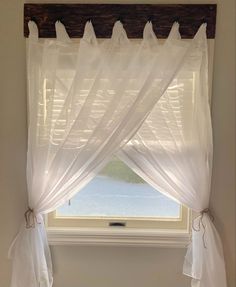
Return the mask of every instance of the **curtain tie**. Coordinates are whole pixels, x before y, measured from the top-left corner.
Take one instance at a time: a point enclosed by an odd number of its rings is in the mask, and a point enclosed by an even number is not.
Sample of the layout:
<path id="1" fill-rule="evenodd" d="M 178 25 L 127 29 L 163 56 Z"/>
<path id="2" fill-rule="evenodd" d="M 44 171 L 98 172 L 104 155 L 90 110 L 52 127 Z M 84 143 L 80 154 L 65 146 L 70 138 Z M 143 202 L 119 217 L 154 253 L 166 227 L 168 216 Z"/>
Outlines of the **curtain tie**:
<path id="1" fill-rule="evenodd" d="M 26 227 L 27 229 L 31 228 L 35 228 L 35 223 L 39 224 L 41 223 L 37 221 L 37 218 L 35 214 L 33 209 L 29 207 L 28 207 L 27 211 L 24 214 L 25 219 L 26 223 Z"/>
<path id="2" fill-rule="evenodd" d="M 203 221 L 203 218 L 205 214 L 207 214 L 212 222 L 214 221 L 214 217 L 211 212 L 209 208 L 207 208 L 201 211 L 199 216 L 195 218 L 196 219 L 193 222 L 192 227 L 194 231 L 199 232 L 200 232 L 202 226 L 203 228 L 203 233 L 202 237 L 204 248 L 207 248 L 206 243 L 205 235 L 206 229 L 206 227 Z M 196 226 L 194 226 L 194 222 L 197 218 L 198 219 L 199 217 L 198 225 Z"/>

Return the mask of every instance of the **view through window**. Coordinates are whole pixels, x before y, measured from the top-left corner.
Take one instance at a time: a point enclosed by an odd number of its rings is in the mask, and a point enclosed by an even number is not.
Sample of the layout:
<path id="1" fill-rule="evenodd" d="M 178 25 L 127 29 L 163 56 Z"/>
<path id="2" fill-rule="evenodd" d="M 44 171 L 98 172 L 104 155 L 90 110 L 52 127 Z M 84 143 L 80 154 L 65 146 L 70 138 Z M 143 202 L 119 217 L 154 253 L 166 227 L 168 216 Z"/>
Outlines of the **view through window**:
<path id="1" fill-rule="evenodd" d="M 138 218 L 179 218 L 181 213 L 181 205 L 173 200 L 162 194 L 156 190 L 135 173 L 123 162 L 116 157 L 113 157 L 112 159 L 94 179 L 71 199 L 70 202 L 58 208 L 56 212 L 57 216 L 68 217 L 115 217 Z"/>

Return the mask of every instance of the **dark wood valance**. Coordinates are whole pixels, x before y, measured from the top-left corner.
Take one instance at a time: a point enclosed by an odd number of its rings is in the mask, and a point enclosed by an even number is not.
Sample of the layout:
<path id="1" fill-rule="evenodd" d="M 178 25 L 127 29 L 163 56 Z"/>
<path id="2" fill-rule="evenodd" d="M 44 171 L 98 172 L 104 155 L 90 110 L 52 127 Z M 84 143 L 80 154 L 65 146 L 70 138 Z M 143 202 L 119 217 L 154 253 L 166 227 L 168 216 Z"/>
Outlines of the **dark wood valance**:
<path id="1" fill-rule="evenodd" d="M 32 20 L 37 23 L 39 30 L 39 36 L 43 38 L 55 38 L 55 23 L 58 19 L 64 24 L 70 37 L 73 38 L 78 38 L 82 37 L 84 28 L 86 21 L 91 20 L 94 26 L 95 32 L 98 38 L 107 38 L 111 36 L 112 28 L 116 20 L 120 20 L 123 24 L 129 38 L 142 38 L 143 29 L 146 21 L 152 21 L 154 30 L 158 38 L 166 38 L 174 21 L 178 21 L 180 25 L 180 31 L 182 38 L 192 38 L 201 24 L 207 22 L 207 38 L 215 38 L 216 10 L 217 6 L 214 4 L 186 4 L 173 5 L 151 4 L 24 4 L 24 35 L 28 38 L 28 21 Z"/>

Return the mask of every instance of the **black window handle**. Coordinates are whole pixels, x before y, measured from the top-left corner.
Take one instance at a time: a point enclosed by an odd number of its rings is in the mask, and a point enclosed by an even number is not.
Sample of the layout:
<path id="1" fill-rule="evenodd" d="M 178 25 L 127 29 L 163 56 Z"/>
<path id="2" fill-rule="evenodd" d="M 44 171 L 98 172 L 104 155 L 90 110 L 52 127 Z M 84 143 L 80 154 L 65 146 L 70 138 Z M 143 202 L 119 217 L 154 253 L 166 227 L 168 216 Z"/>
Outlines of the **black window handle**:
<path id="1" fill-rule="evenodd" d="M 114 227 L 125 227 L 126 226 L 126 222 L 109 222 L 109 226 Z"/>

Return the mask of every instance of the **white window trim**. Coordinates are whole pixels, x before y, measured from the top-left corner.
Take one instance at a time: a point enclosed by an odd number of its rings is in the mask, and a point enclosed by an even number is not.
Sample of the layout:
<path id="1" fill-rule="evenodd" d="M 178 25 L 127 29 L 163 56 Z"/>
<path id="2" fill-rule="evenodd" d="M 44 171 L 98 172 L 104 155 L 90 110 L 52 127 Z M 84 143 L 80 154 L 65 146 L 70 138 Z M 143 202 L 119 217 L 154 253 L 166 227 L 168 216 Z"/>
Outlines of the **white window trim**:
<path id="1" fill-rule="evenodd" d="M 190 236 L 190 230 L 182 231 L 179 230 L 171 231 L 147 229 L 141 229 L 129 230 L 121 228 L 115 228 L 117 229 L 105 228 L 82 228 L 70 229 L 66 228 L 62 229 L 54 228 L 48 228 L 47 231 L 49 243 L 51 245 L 96 245 L 129 246 L 139 246 L 162 247 L 174 247 L 185 248 L 189 244 Z"/>
<path id="2" fill-rule="evenodd" d="M 69 227 L 51 227 L 47 226 L 47 217 L 45 218 L 47 229 L 48 240 L 50 245 L 83 245 L 128 246 L 135 246 L 181 248 L 186 248 L 190 241 L 192 216 L 192 213 L 189 209 L 188 216 L 188 222 L 186 228 L 182 229 L 170 229 L 138 228 L 116 227 L 75 227 L 77 228 Z"/>

